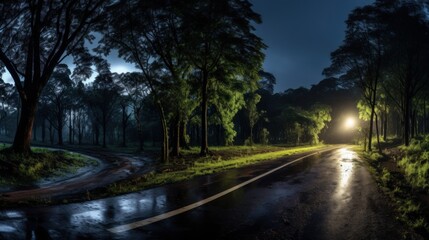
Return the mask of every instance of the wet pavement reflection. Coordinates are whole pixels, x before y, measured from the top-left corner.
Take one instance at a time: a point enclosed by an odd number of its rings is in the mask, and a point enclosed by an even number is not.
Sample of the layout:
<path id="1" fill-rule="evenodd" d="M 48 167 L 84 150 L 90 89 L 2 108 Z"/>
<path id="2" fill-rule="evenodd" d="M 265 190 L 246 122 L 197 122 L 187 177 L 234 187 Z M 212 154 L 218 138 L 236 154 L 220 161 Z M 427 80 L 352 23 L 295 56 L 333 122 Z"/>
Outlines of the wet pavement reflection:
<path id="1" fill-rule="evenodd" d="M 181 182 L 126 195 L 81 203 L 60 205 L 59 206 L 4 210 L 0 210 L 0 239 L 214 239 L 271 239 L 275 238 L 290 239 L 329 239 L 343 233 L 344 229 L 337 226 L 339 221 L 345 221 L 356 216 L 351 216 L 352 211 L 361 211 L 361 208 L 368 208 L 361 196 L 366 194 L 359 185 L 367 186 L 369 181 L 358 163 L 357 154 L 348 149 L 343 148 L 315 155 L 293 164 L 208 204 L 160 222 L 118 234 L 113 234 L 106 230 L 115 226 L 130 223 L 165 213 L 209 197 L 270 170 L 290 160 L 275 161 L 213 175 L 200 177 L 188 182 Z M 359 239 L 362 235 L 353 236 L 349 239 Z M 371 219 L 363 219 L 371 223 Z"/>

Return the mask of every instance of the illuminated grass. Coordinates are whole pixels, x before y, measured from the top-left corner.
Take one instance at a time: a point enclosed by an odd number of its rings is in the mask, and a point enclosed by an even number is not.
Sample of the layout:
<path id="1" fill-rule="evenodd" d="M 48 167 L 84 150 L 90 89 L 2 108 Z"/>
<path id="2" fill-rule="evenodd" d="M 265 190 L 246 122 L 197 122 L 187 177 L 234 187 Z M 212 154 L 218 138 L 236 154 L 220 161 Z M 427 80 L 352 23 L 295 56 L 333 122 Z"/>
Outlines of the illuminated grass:
<path id="1" fill-rule="evenodd" d="M 245 146 L 233 147 L 210 148 L 214 155 L 208 157 L 198 158 L 187 167 L 181 170 L 174 170 L 174 166 L 168 167 L 167 165 L 164 171 L 159 173 L 154 172 L 128 180 L 123 181 L 112 184 L 107 187 L 108 192 L 112 194 L 118 194 L 127 192 L 138 191 L 150 187 L 186 180 L 195 177 L 219 172 L 230 169 L 246 166 L 264 161 L 272 160 L 297 154 L 319 149 L 323 147 L 322 145 L 308 146 L 302 147 L 286 148 L 271 146 L 259 146 L 249 147 Z M 186 152 L 185 150 L 185 156 L 191 156 L 197 151 L 193 149 Z M 261 153 L 254 154 L 254 152 L 263 152 Z M 224 159 L 226 155 L 229 159 Z M 240 154 L 244 156 L 235 156 Z M 184 161 L 190 162 L 188 159 Z M 219 156 L 224 156 L 223 158 Z"/>
<path id="2" fill-rule="evenodd" d="M 5 151 L 0 151 L 0 186 L 12 187 L 22 185 L 31 185 L 36 182 L 43 179 L 60 176 L 64 176 L 66 174 L 75 173 L 80 168 L 88 166 L 94 166 L 98 164 L 97 161 L 76 153 L 61 151 L 53 151 L 48 149 L 38 148 L 33 148 L 33 153 L 28 156 L 25 156 L 21 154 L 16 154 Z"/>
<path id="3" fill-rule="evenodd" d="M 387 157 L 375 152 L 368 153 L 363 151 L 363 148 L 354 148 L 362 158 L 366 159 L 368 164 L 369 170 L 375 178 L 376 181 L 385 194 L 390 198 L 395 208 L 396 214 L 398 219 L 410 227 L 421 232 L 425 232 L 427 234 L 429 231 L 429 227 L 428 220 L 424 213 L 426 207 L 417 196 L 413 190 L 412 184 L 408 181 L 406 181 L 407 172 L 399 172 L 393 171 L 383 166 L 383 162 L 388 161 Z M 402 160 L 396 163 L 401 165 Z"/>

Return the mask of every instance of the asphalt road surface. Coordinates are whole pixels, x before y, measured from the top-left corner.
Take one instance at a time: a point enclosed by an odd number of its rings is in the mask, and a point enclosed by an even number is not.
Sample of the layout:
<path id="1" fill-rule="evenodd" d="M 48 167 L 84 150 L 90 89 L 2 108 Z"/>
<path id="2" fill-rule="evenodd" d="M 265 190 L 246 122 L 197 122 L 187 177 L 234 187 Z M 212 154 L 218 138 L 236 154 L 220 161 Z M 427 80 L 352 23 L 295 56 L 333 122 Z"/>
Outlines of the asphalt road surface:
<path id="1" fill-rule="evenodd" d="M 389 205 L 364 165 L 353 151 L 343 147 L 319 153 L 300 159 L 296 156 L 212 175 L 200 177 L 190 181 L 172 184 L 135 193 L 88 202 L 47 207 L 0 210 L 0 239 L 238 239 L 403 239 L 406 229 L 397 222 Z"/>

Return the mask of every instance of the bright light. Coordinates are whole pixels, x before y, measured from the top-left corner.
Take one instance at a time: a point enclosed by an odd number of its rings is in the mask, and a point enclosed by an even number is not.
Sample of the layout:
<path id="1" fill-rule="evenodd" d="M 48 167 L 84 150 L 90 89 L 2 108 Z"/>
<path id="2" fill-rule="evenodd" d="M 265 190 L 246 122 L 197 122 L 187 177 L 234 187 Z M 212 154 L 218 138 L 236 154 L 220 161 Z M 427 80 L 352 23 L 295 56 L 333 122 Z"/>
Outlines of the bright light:
<path id="1" fill-rule="evenodd" d="M 355 127 L 356 122 L 354 118 L 350 117 L 346 119 L 345 126 L 346 129 L 351 129 Z"/>

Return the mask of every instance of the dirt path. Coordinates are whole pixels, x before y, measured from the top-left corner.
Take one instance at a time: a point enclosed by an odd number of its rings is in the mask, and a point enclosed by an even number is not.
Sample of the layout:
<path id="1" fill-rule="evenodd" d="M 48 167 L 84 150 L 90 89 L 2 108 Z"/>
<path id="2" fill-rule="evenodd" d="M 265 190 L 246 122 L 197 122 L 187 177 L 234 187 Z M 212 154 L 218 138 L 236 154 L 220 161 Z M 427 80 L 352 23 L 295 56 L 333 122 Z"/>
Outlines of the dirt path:
<path id="1" fill-rule="evenodd" d="M 97 149 L 81 149 L 67 148 L 67 150 L 87 155 L 94 158 L 98 159 L 100 163 L 98 167 L 86 171 L 70 177 L 55 181 L 46 181 L 41 185 L 22 190 L 13 190 L 5 192 L 0 195 L 2 199 L 7 201 L 16 202 L 27 200 L 44 201 L 57 200 L 65 198 L 91 198 L 85 194 L 91 190 L 108 185 L 112 183 L 152 169 L 153 160 L 146 156 L 142 156 L 129 154 L 108 152 Z"/>

